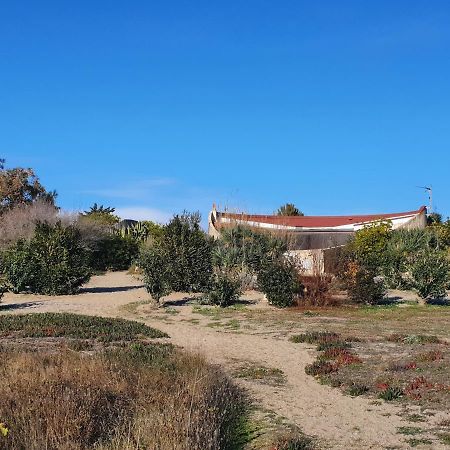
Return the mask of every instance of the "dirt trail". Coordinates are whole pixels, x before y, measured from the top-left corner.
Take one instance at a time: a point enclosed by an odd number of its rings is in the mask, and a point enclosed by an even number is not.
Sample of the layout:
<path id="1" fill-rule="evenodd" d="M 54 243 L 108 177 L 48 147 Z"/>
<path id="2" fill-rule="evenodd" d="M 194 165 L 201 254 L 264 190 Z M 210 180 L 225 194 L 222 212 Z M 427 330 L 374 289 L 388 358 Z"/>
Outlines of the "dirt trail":
<path id="1" fill-rule="evenodd" d="M 81 294 L 75 296 L 53 297 L 7 294 L 0 308 L 0 313 L 49 312 L 69 312 L 108 316 L 128 317 L 143 320 L 150 325 L 167 332 L 173 343 L 192 351 L 200 352 L 213 362 L 221 364 L 226 368 L 230 360 L 252 361 L 265 366 L 281 369 L 287 378 L 287 385 L 275 386 L 249 381 L 241 381 L 254 397 L 255 403 L 284 417 L 297 425 L 307 434 L 317 437 L 324 447 L 336 449 L 370 449 L 409 448 L 404 436 L 397 434 L 397 428 L 409 424 L 399 416 L 400 409 L 394 405 L 376 402 L 366 398 L 345 396 L 337 389 L 321 385 L 313 378 L 305 374 L 304 367 L 314 359 L 314 352 L 301 344 L 293 344 L 286 339 L 268 334 L 257 334 L 225 332 L 186 321 L 194 317 L 198 319 L 199 315 L 192 315 L 192 306 L 180 303 L 173 308 L 179 313 L 170 316 L 169 322 L 158 311 L 152 316 L 143 316 L 139 307 L 124 309 L 125 305 L 147 299 L 148 295 L 137 280 L 124 273 L 111 273 L 104 276 L 94 277 Z M 440 448 L 438 443 L 431 448 Z"/>

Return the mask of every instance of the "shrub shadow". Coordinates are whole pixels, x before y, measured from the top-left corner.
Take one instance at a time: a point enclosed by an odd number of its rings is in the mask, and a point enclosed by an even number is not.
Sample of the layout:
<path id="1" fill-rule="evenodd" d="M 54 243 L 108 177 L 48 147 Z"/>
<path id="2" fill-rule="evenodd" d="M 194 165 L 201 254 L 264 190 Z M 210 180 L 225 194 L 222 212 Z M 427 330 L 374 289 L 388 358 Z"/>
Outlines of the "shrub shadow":
<path id="1" fill-rule="evenodd" d="M 28 308 L 32 308 L 37 307 L 43 305 L 43 302 L 27 302 L 25 303 L 4 304 L 0 304 L 0 311 L 10 311 L 23 309 Z"/>
<path id="2" fill-rule="evenodd" d="M 389 296 L 377 302 L 376 305 L 386 306 L 390 305 L 394 305 L 402 303 L 404 303 L 404 301 L 402 297 L 398 296 Z"/>
<path id="3" fill-rule="evenodd" d="M 186 296 L 188 297 L 184 297 L 181 299 L 164 301 L 163 306 L 164 307 L 169 307 L 184 306 L 188 304 L 197 303 L 195 302 L 199 299 L 195 297 L 190 297 Z"/>
<path id="4" fill-rule="evenodd" d="M 127 291 L 139 289 L 143 287 L 143 285 L 137 285 L 135 286 L 129 286 L 107 287 L 91 287 L 81 288 L 79 292 L 82 293 L 106 293 L 125 292 Z"/>
<path id="5" fill-rule="evenodd" d="M 427 300 L 426 304 L 430 305 L 439 306 L 450 306 L 450 299 L 448 298 L 442 298 L 440 299 L 431 299 Z"/>

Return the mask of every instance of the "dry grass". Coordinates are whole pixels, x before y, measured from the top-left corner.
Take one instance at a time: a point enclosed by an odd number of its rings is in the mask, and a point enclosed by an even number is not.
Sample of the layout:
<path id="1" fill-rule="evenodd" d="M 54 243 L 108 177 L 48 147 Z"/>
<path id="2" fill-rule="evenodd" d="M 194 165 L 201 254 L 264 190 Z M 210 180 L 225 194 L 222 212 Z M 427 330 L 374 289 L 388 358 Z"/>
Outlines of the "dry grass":
<path id="1" fill-rule="evenodd" d="M 21 205 L 17 206 L 12 209 L 7 211 L 0 216 L 0 228 L 2 231 L 0 234 L 0 248 L 4 248 L 15 243 L 18 239 L 29 239 L 33 236 L 36 224 L 39 221 L 43 222 L 46 221 L 53 224 L 58 220 L 58 211 L 50 203 L 43 201 L 37 201 L 30 205 Z"/>
<path id="2" fill-rule="evenodd" d="M 242 393 L 221 370 L 208 364 L 200 356 L 183 353 L 168 344 L 124 343 L 98 350 L 99 340 L 96 341 L 96 351 L 92 351 L 93 346 L 74 346 L 72 341 L 70 348 L 80 348 L 81 352 L 45 345 L 46 338 L 34 338 L 35 345 L 30 350 L 30 342 L 17 340 L 13 349 L 10 345 L 0 347 L 0 422 L 4 422 L 9 430 L 7 437 L 0 436 L 0 448 L 7 450 L 78 450 L 94 448 L 103 450 L 170 449 L 205 449 L 238 448 L 239 428 L 245 420 L 246 402 Z M 66 338 L 54 338 L 62 342 L 66 342 Z"/>

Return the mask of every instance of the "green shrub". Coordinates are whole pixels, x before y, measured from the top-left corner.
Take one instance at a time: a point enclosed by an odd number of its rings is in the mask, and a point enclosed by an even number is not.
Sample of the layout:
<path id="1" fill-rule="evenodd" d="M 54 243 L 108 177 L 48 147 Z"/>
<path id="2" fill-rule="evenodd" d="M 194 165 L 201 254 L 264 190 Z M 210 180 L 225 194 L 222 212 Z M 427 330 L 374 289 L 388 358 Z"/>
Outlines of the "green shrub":
<path id="1" fill-rule="evenodd" d="M 446 294 L 446 289 L 450 281 L 450 264 L 445 254 L 437 250 L 421 251 L 416 257 L 410 268 L 411 280 L 412 286 L 422 298 L 426 299 L 443 298 Z"/>
<path id="2" fill-rule="evenodd" d="M 88 281 L 90 275 L 90 271 L 87 251 L 81 246 L 81 234 L 74 226 L 64 226 L 59 222 L 53 226 L 46 223 L 37 224 L 34 236 L 30 241 L 19 241 L 3 254 L 2 263 L 4 273 L 8 283 L 14 292 L 28 291 L 34 293 L 53 295 L 72 294 L 77 292 L 82 284 Z"/>
<path id="3" fill-rule="evenodd" d="M 160 248 L 164 255 L 167 267 L 167 272 L 171 290 L 175 291 L 196 292 L 201 292 L 207 289 L 209 285 L 212 273 L 212 256 L 213 240 L 202 231 L 200 227 L 200 215 L 196 213 L 184 213 L 181 215 L 176 215 L 164 228 L 162 235 L 155 245 Z"/>
<path id="4" fill-rule="evenodd" d="M 258 273 L 258 284 L 260 289 L 266 296 L 270 304 L 280 307 L 284 307 L 293 306 L 295 295 L 301 292 L 301 286 L 298 280 L 297 274 L 294 268 L 288 261 L 281 259 L 273 261 L 269 260 L 264 262 L 261 269 Z"/>
<path id="5" fill-rule="evenodd" d="M 127 270 L 138 256 L 139 252 L 139 246 L 136 240 L 130 236 L 126 236 L 124 237 L 118 234 L 108 233 L 92 243 L 90 254 L 90 264 L 93 270 L 100 271 L 110 270 L 114 271 L 123 270 Z"/>
<path id="6" fill-rule="evenodd" d="M 146 289 L 158 303 L 162 297 L 169 294 L 172 290 L 168 270 L 168 262 L 160 247 L 150 247 L 150 248 L 143 250 L 140 255 L 139 266 L 142 270 L 143 274 L 143 279 Z"/>
<path id="7" fill-rule="evenodd" d="M 403 396 L 404 394 L 403 390 L 397 387 L 388 387 L 385 389 L 379 394 L 379 398 L 389 401 L 395 400 Z"/>
<path id="8" fill-rule="evenodd" d="M 392 224 L 388 221 L 381 221 L 367 226 L 356 232 L 355 236 L 350 245 L 358 262 L 373 269 L 380 266 L 385 252 L 386 247 L 390 239 Z"/>
<path id="9" fill-rule="evenodd" d="M 385 297 L 387 293 L 384 278 L 377 275 L 376 271 L 372 268 L 358 267 L 355 270 L 354 276 L 347 285 L 347 288 L 349 296 L 355 303 L 361 303 L 376 304 L 382 301 Z"/>
<path id="10" fill-rule="evenodd" d="M 208 292 L 208 298 L 211 304 L 216 305 L 223 307 L 229 306 L 235 303 L 239 299 L 240 291 L 240 283 L 232 278 L 228 275 L 222 273 L 218 273 L 214 278 L 211 284 L 210 290 Z"/>

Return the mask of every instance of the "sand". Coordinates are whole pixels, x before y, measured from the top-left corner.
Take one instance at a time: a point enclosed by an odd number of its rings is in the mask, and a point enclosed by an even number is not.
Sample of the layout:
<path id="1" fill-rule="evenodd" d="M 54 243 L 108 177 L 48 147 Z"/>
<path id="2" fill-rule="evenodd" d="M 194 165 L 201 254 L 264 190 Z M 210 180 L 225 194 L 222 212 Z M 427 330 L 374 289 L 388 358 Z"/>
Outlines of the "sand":
<path id="1" fill-rule="evenodd" d="M 397 427 L 418 425 L 404 420 L 400 415 L 402 409 L 398 406 L 361 397 L 354 398 L 344 395 L 337 389 L 322 385 L 304 372 L 305 365 L 311 363 L 315 357 L 315 351 L 306 345 L 290 343 L 286 337 L 262 332 L 241 330 L 237 333 L 211 328 L 187 321 L 193 318 L 202 320 L 201 316 L 192 313 L 192 306 L 182 301 L 184 295 L 176 294 L 167 299 L 178 313 L 170 315 L 170 321 L 162 315 L 160 310 L 145 304 L 124 308 L 127 304 L 148 300 L 149 296 L 138 280 L 122 271 L 93 277 L 80 294 L 72 296 L 47 297 L 38 295 L 6 294 L 0 307 L 0 313 L 67 312 L 104 316 L 134 318 L 167 332 L 171 342 L 188 350 L 201 353 L 211 362 L 221 364 L 225 369 L 237 361 L 251 361 L 261 365 L 282 369 L 288 382 L 280 387 L 253 381 L 237 379 L 248 390 L 257 405 L 274 412 L 300 427 L 306 434 L 316 437 L 322 448 L 343 449 L 367 449 L 410 448 L 405 441 L 406 436 L 397 433 Z M 267 308 L 269 314 L 271 307 L 262 301 L 255 308 Z M 416 448 L 446 448 L 436 443 L 432 447 L 423 445 Z M 427 425 L 419 424 L 423 429 Z"/>

